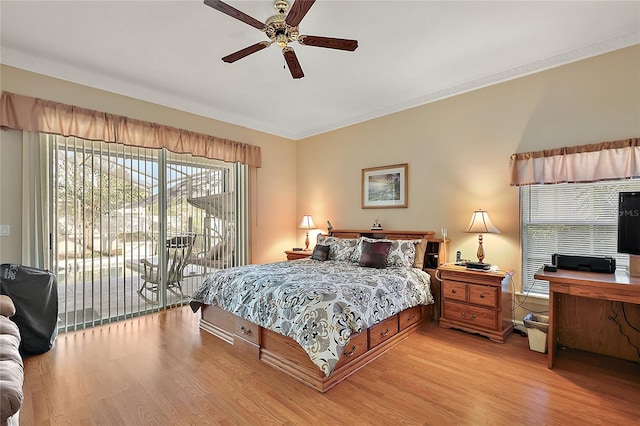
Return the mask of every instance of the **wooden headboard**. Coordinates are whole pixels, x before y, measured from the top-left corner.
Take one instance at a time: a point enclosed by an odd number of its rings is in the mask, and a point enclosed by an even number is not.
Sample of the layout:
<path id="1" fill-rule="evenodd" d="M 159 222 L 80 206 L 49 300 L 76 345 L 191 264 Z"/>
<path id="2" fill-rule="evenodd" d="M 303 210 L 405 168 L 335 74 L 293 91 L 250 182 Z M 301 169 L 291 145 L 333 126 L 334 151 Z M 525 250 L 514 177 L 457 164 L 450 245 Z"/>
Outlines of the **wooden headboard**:
<path id="1" fill-rule="evenodd" d="M 343 230 L 334 229 L 329 232 L 329 235 L 338 238 L 356 238 L 365 237 L 377 239 L 401 240 L 410 239 L 427 239 L 427 247 L 425 251 L 424 265 L 424 269 L 433 271 L 442 263 L 448 262 L 448 253 L 447 246 L 449 241 L 442 238 L 435 238 L 435 231 L 399 231 L 377 230 Z"/>

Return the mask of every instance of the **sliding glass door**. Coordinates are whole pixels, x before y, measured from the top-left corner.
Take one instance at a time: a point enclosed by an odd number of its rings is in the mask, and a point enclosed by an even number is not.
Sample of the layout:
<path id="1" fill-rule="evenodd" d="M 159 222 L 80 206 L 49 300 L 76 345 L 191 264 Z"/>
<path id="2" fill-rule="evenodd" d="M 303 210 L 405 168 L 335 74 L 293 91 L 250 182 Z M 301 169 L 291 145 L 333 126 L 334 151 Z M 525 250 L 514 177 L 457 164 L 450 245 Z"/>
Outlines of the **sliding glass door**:
<path id="1" fill-rule="evenodd" d="M 48 135 L 51 163 L 50 189 L 51 193 L 52 267 L 58 278 L 59 312 L 59 331 L 81 328 L 154 311 L 169 305 L 184 303 L 210 270 L 246 263 L 246 167 L 160 150 L 154 150 Z"/>

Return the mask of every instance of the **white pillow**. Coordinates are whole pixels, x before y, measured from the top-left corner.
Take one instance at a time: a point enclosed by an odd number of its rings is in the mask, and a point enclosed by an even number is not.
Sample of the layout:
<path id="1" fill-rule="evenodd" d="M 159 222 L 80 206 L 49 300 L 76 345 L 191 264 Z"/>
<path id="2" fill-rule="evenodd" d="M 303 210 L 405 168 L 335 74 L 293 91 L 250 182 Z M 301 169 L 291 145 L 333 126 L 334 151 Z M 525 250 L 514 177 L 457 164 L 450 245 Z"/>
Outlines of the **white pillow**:
<path id="1" fill-rule="evenodd" d="M 318 235 L 317 243 L 321 245 L 327 245 L 330 247 L 329 254 L 329 260 L 346 261 L 351 261 L 353 253 L 360 239 L 346 238 L 339 238 L 322 235 Z"/>

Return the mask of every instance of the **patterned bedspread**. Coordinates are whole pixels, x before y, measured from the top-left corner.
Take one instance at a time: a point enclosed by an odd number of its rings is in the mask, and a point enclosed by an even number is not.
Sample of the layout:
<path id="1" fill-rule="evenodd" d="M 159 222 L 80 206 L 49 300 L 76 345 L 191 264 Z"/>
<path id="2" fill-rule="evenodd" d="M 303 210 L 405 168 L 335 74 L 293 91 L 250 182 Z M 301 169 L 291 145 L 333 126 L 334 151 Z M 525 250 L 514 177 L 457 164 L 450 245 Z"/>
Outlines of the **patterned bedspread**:
<path id="1" fill-rule="evenodd" d="M 249 321 L 293 339 L 308 353 L 312 361 L 329 377 L 352 332 L 359 332 L 403 310 L 418 305 L 433 304 L 433 298 L 430 292 L 429 275 L 419 269 L 398 267 L 379 269 L 361 267 L 354 263 L 343 261 L 329 261 L 321 262 L 307 259 L 266 264 L 250 265 L 220 270 L 208 276 L 192 296 L 192 302 L 216 305 Z"/>

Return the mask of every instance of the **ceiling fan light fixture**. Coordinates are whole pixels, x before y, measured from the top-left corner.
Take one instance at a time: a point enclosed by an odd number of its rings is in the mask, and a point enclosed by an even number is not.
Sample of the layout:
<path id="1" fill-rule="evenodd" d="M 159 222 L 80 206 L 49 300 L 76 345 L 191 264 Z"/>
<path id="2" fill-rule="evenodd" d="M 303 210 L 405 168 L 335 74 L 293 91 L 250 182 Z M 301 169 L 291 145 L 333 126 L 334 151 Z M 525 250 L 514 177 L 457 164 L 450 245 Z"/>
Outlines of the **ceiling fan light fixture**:
<path id="1" fill-rule="evenodd" d="M 289 39 L 286 34 L 277 34 L 274 41 L 282 48 L 286 47 L 289 41 Z"/>

